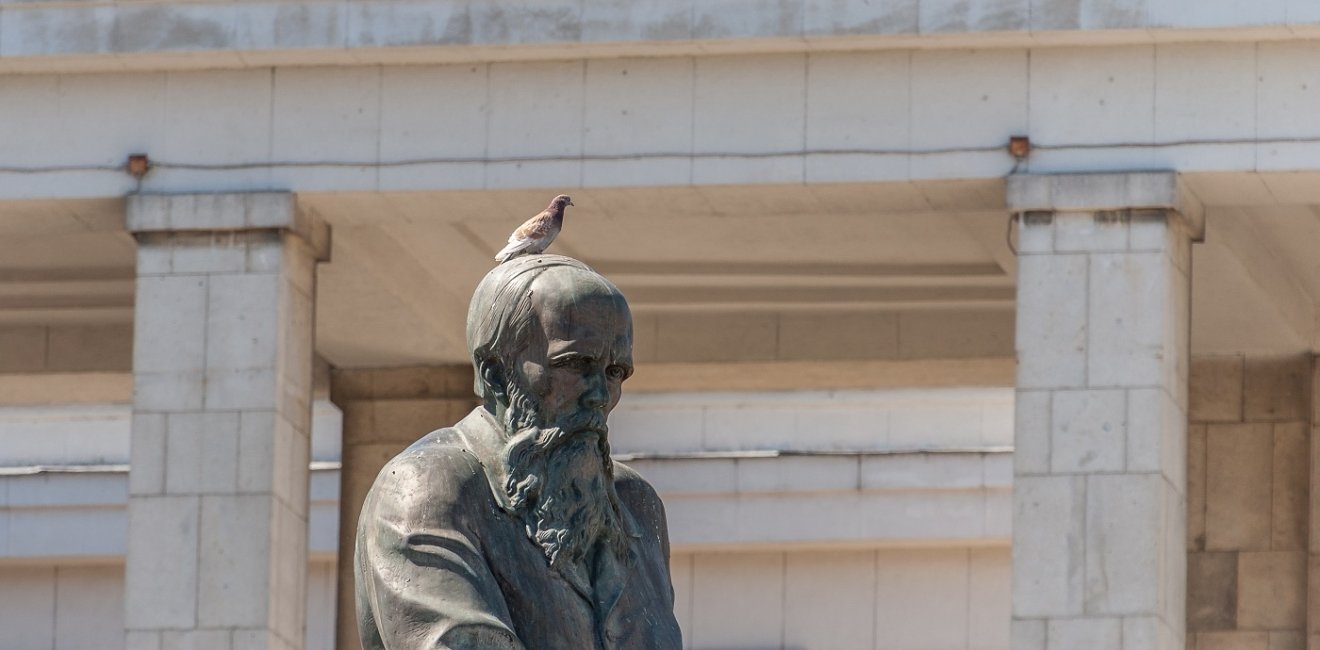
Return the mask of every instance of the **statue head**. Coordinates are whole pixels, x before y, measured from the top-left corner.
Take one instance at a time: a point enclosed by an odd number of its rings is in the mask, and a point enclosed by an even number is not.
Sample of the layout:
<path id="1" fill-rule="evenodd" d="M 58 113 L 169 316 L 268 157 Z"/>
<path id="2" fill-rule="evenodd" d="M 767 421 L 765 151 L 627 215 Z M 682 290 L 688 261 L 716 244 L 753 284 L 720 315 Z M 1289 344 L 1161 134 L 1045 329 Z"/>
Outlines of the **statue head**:
<path id="1" fill-rule="evenodd" d="M 492 269 L 477 287 L 467 316 L 467 341 L 476 374 L 476 391 L 507 437 L 504 459 L 507 478 L 505 489 L 515 510 L 525 514 L 529 534 L 541 545 L 552 565 L 568 559 L 581 559 L 596 541 L 619 541 L 618 502 L 614 493 L 608 439 L 607 414 L 619 402 L 622 382 L 632 374 L 632 323 L 628 304 L 616 286 L 578 260 L 556 255 L 532 255 L 513 259 Z"/>

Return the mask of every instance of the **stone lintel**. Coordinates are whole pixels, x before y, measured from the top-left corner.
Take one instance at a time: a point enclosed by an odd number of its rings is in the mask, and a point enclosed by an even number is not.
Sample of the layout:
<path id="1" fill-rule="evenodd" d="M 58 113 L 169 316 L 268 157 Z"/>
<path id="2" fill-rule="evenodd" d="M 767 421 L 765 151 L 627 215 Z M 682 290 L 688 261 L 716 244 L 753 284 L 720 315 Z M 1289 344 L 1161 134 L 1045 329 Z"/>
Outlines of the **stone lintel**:
<path id="1" fill-rule="evenodd" d="M 330 228 L 319 216 L 298 206 L 295 195 L 289 192 L 237 192 L 232 193 L 176 194 L 135 194 L 128 197 L 125 219 L 125 229 L 134 234 L 204 232 L 231 232 L 273 230 L 285 231 L 301 238 L 311 247 L 318 261 L 328 261 L 330 253 Z"/>
<path id="2" fill-rule="evenodd" d="M 1142 171 L 1132 172 L 1068 173 L 1064 174 L 1014 174 L 1007 178 L 1006 202 L 1010 211 L 1027 215 L 1058 212 L 1107 212 L 1168 210 L 1178 214 L 1186 221 L 1193 239 L 1200 242 L 1204 235 L 1204 208 L 1177 173 L 1172 171 Z"/>

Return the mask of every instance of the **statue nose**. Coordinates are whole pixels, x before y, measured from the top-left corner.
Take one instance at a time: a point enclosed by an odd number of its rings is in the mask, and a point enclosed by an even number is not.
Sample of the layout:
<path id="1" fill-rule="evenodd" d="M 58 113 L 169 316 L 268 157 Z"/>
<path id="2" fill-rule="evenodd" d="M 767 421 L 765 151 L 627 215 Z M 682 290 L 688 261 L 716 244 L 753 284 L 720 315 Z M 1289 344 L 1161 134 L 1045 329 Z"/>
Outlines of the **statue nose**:
<path id="1" fill-rule="evenodd" d="M 584 406 L 593 409 L 602 409 L 609 403 L 609 396 L 607 386 L 607 381 L 604 373 L 593 373 L 588 382 L 588 386 L 582 397 L 582 402 Z"/>

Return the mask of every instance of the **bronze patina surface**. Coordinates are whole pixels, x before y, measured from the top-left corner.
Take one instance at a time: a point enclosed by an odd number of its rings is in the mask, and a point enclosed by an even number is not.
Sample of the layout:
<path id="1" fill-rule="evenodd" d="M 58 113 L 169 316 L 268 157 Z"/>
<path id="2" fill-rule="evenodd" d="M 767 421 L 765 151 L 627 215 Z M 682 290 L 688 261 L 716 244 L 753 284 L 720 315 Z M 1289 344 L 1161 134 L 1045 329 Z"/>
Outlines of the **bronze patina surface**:
<path id="1" fill-rule="evenodd" d="M 607 417 L 620 398 L 623 381 L 632 373 L 632 322 L 627 302 L 615 286 L 575 259 L 553 255 L 532 255 L 512 260 L 492 270 L 477 287 L 468 315 L 467 339 L 476 372 L 476 390 L 484 403 L 455 425 L 429 433 L 385 465 L 367 497 L 358 524 L 355 554 L 357 609 L 365 649 L 678 649 L 682 641 L 674 613 L 667 531 L 662 503 L 646 480 L 609 457 Z"/>

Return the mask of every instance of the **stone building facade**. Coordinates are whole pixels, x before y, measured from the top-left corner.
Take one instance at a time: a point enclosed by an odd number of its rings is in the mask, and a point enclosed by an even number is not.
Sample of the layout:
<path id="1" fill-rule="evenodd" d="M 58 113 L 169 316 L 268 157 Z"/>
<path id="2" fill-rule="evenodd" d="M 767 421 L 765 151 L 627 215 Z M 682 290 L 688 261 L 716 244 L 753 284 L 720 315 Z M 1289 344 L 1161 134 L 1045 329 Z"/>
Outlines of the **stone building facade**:
<path id="1" fill-rule="evenodd" d="M 1320 14 L 1309 0 L 1189 3 L 1183 0 L 803 0 L 794 2 L 549 0 L 485 4 L 456 0 L 150 0 L 100 3 L 0 2 L 0 237 L 0 647 L 26 649 L 353 648 L 342 542 L 367 481 L 391 452 L 471 405 L 462 330 L 468 296 L 510 230 L 561 191 L 575 198 L 555 251 L 579 257 L 617 282 L 635 308 L 637 372 L 613 420 L 614 452 L 653 481 L 669 506 L 678 615 L 689 647 L 1288 650 L 1320 644 L 1312 592 L 1312 363 L 1320 336 L 1320 211 Z"/>

